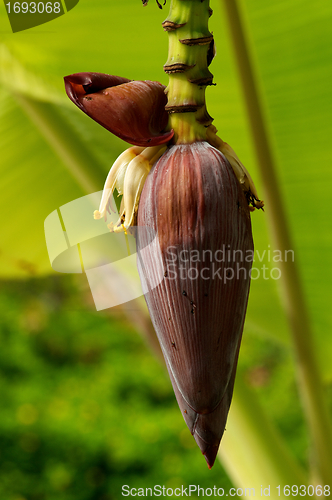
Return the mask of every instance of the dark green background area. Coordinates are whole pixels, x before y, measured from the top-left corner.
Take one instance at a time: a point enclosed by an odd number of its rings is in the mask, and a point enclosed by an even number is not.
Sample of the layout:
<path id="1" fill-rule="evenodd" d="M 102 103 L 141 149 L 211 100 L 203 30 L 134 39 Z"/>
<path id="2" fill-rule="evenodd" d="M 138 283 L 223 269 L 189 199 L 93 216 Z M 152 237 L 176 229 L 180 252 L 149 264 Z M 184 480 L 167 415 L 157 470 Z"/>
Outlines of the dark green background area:
<path id="1" fill-rule="evenodd" d="M 197 484 L 207 488 L 214 484 L 226 487 L 232 487 L 219 463 L 210 471 L 185 424 L 178 407 L 165 369 L 152 355 L 121 311 L 97 314 L 93 309 L 89 290 L 85 278 L 57 277 L 41 280 L 30 280 L 22 284 L 2 283 L 0 293 L 0 496 L 1 500 L 117 500 L 121 498 L 121 487 L 125 484 L 135 487 L 153 487 L 156 483 L 174 488 L 182 485 Z"/>
<path id="2" fill-rule="evenodd" d="M 210 472 L 179 411 L 166 370 L 156 359 L 120 309 L 95 313 L 85 276 L 73 277 L 60 275 L 44 279 L 30 279 L 23 283 L 1 282 L 0 295 L 0 499 L 12 500 L 120 500 L 122 485 L 147 488 L 158 484 L 173 488 L 195 484 L 205 488 L 216 486 L 227 489 L 233 486 L 218 461 Z M 285 348 L 268 339 L 258 339 L 246 334 L 242 347 L 240 368 L 248 385 L 255 390 L 264 408 L 271 413 L 298 460 L 305 466 L 308 444 L 301 408 L 297 396 L 291 357 Z"/>
<path id="3" fill-rule="evenodd" d="M 28 13 L 14 13 L 13 7 L 15 2 L 11 1 L 11 9 L 10 13 L 7 12 L 8 16 L 12 29 L 14 33 L 35 27 L 48 22 L 57 18 L 64 14 L 62 4 L 60 1 L 60 13 L 38 13 L 38 11 L 35 13 L 26 12 Z M 23 0 L 17 2 L 22 6 Z M 40 3 L 43 3 L 46 7 L 46 0 Z M 4 4 L 9 3 L 4 0 Z M 39 2 L 35 2 L 37 7 L 38 3 Z M 52 2 L 52 3 L 54 7 L 54 2 Z"/>
<path id="4" fill-rule="evenodd" d="M 79 0 L 65 0 L 66 8 L 67 6 L 67 11 L 71 10 L 73 8 L 78 4 Z"/>
<path id="5" fill-rule="evenodd" d="M 35 12 L 37 13 L 32 13 L 28 11 L 27 13 L 14 13 L 14 4 L 31 3 L 31 1 L 25 2 L 22 0 L 16 1 L 11 0 L 10 12 L 8 14 L 8 8 L 6 5 L 9 1 L 3 0 L 5 5 L 8 16 L 13 33 L 25 30 L 44 24 L 53 20 L 65 14 L 61 0 L 59 0 L 60 8 L 60 12 L 58 13 L 50 12 L 52 13 L 46 13 L 45 8 L 43 13 Z M 64 0 L 66 7 L 67 11 L 71 10 L 78 4 L 79 0 Z M 47 0 L 43 0 L 41 1 L 36 1 L 36 10 L 39 3 L 43 3 L 46 9 Z M 55 0 L 52 0 L 51 3 L 54 9 Z"/>

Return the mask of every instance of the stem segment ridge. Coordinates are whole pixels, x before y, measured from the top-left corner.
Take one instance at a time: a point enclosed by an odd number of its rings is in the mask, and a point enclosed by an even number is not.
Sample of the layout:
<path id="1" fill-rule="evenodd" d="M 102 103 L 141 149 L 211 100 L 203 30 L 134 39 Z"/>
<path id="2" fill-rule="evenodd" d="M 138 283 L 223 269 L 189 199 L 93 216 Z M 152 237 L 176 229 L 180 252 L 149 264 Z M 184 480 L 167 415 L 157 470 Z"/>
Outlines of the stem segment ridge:
<path id="1" fill-rule="evenodd" d="M 207 127 L 211 124 L 213 120 L 206 110 L 205 95 L 206 86 L 213 84 L 213 76 L 208 67 L 213 58 L 214 48 L 214 39 L 208 28 L 208 21 L 212 12 L 209 5 L 209 0 L 171 0 L 169 17 L 161 24 L 169 37 L 169 47 L 168 58 L 163 70 L 169 75 L 169 84 L 166 90 L 168 100 L 166 108 L 170 116 L 169 126 L 174 129 L 174 144 L 183 144 L 206 140 Z"/>

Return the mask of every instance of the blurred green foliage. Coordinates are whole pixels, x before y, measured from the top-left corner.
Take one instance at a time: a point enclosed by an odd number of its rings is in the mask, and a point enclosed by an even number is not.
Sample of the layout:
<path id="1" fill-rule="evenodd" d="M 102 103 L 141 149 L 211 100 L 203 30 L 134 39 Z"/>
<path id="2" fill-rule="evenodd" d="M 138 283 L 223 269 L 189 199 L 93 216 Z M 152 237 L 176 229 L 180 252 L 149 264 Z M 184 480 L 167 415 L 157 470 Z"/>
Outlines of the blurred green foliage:
<path id="1" fill-rule="evenodd" d="M 78 282 L 63 276 L 44 279 L 33 279 L 19 284 L 11 282 L 2 283 L 0 295 L 0 394 L 0 500 L 108 500 L 121 498 L 121 487 L 125 484 L 135 487 L 152 487 L 158 484 L 170 487 L 192 484 L 208 487 L 215 484 L 225 487 L 232 486 L 218 462 L 210 472 L 181 416 L 165 369 L 154 357 L 120 311 L 111 314 L 92 311 L 90 291 L 84 289 L 84 277 Z"/>
<path id="2" fill-rule="evenodd" d="M 157 484 L 173 487 L 196 484 L 206 488 L 215 485 L 226 489 L 232 486 L 218 461 L 210 472 L 178 410 L 166 369 L 154 357 L 120 309 L 96 314 L 85 277 L 54 276 L 46 279 L 31 279 L 22 283 L 2 281 L 0 295 L 0 393 L 0 500 L 112 500 L 121 498 L 121 487 L 125 484 L 135 487 L 152 487 Z M 291 357 L 284 346 L 264 337 L 258 338 L 249 334 L 244 338 L 240 359 L 241 368 L 247 382 L 257 393 L 290 445 L 293 453 L 305 466 L 308 452 L 307 436 L 296 388 Z"/>

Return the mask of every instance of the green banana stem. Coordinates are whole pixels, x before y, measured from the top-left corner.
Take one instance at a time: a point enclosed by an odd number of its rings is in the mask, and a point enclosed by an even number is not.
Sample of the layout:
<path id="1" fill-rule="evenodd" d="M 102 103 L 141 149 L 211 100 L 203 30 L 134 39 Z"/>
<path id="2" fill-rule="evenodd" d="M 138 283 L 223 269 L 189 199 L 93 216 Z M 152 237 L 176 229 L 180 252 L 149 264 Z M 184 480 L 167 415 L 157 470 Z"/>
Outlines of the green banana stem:
<path id="1" fill-rule="evenodd" d="M 213 76 L 209 71 L 208 66 L 212 59 L 214 43 L 213 36 L 208 29 L 208 20 L 212 12 L 209 6 L 209 0 L 171 0 L 170 14 L 163 24 L 163 29 L 169 33 L 169 48 L 168 59 L 164 66 L 164 70 L 169 76 L 169 84 L 166 91 L 168 98 L 166 109 L 169 113 L 169 126 L 175 130 L 174 143 L 181 144 L 205 140 L 207 127 L 212 123 L 212 119 L 207 112 L 205 102 L 205 90 L 207 85 L 212 85 Z"/>

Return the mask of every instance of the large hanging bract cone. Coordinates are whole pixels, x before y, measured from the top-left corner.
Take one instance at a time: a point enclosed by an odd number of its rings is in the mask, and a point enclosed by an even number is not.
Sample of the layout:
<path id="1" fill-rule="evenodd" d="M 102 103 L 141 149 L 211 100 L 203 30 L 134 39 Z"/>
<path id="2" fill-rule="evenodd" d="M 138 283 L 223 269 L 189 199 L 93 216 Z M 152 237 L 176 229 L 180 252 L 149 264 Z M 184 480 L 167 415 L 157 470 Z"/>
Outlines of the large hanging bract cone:
<path id="1" fill-rule="evenodd" d="M 239 350 L 248 298 L 253 250 L 253 243 L 248 205 L 241 188 L 230 165 L 222 153 L 206 142 L 197 143 L 171 146 L 152 168 L 144 185 L 138 209 L 138 226 L 150 227 L 158 236 L 149 246 L 145 231 L 137 232 L 138 266 L 148 308 L 162 349 L 178 403 L 187 424 L 206 459 L 209 467 L 213 465 L 224 430 L 231 401 Z M 159 275 L 164 276 L 157 286 Z"/>

